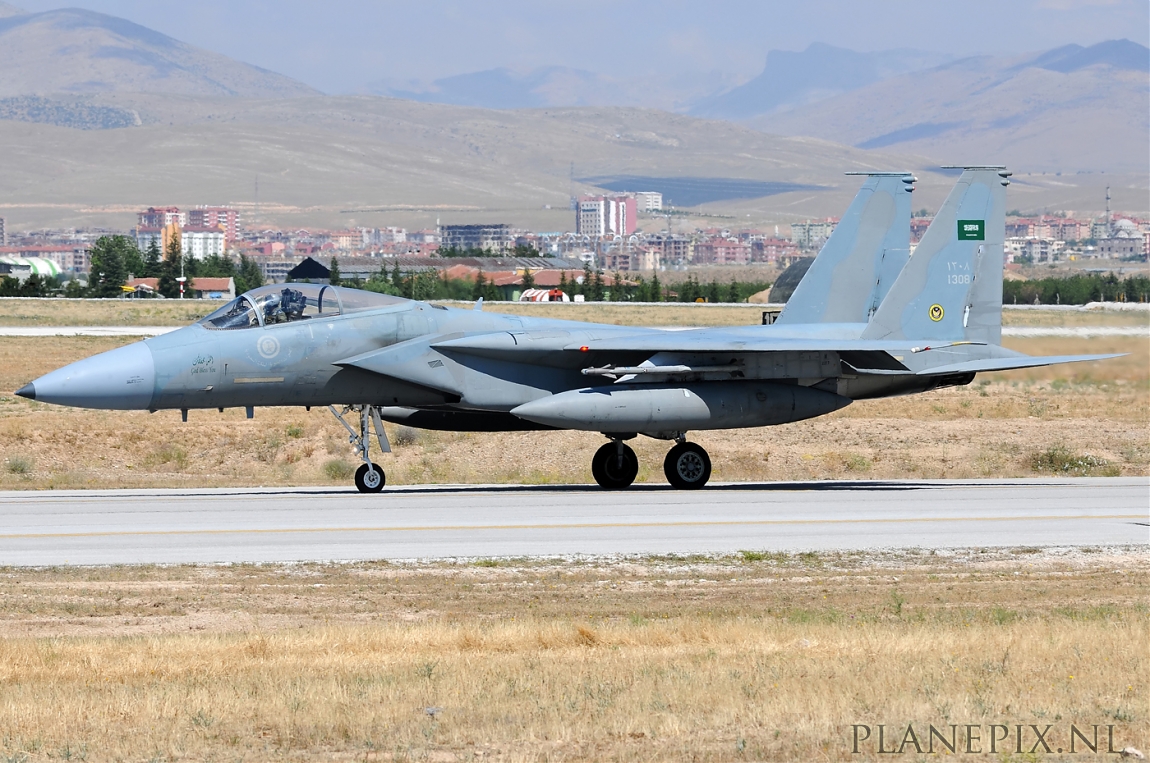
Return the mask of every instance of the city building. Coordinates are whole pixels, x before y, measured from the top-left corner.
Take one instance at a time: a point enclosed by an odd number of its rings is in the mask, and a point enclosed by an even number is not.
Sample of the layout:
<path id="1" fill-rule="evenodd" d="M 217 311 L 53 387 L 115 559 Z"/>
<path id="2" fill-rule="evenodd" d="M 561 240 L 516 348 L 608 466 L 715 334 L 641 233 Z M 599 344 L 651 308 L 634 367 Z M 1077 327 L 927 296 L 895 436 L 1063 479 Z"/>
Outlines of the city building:
<path id="1" fill-rule="evenodd" d="M 334 231 L 329 234 L 328 238 L 335 248 L 344 251 L 360 250 L 370 245 L 372 235 L 370 229 L 363 228 L 357 229 Z"/>
<path id="2" fill-rule="evenodd" d="M 393 227 L 388 227 L 377 229 L 374 232 L 374 239 L 373 243 L 380 244 L 398 244 L 407 242 L 407 231 L 403 228 Z"/>
<path id="3" fill-rule="evenodd" d="M 633 248 L 614 248 L 607 251 L 601 256 L 601 267 L 608 272 L 617 272 L 639 273 L 655 271 L 661 268 L 662 247 L 641 246 Z"/>
<path id="4" fill-rule="evenodd" d="M 184 226 L 189 222 L 187 214 L 181 211 L 176 207 L 170 206 L 168 207 L 150 207 L 146 210 L 138 213 L 138 220 L 137 227 L 142 228 L 154 228 L 158 229 L 173 224 Z"/>
<path id="5" fill-rule="evenodd" d="M 190 255 L 195 259 L 203 259 L 210 256 L 222 256 L 226 250 L 226 239 L 224 229 L 217 227 L 207 227 L 190 225 L 179 231 L 181 247 L 185 256 Z"/>
<path id="6" fill-rule="evenodd" d="M 1006 236 L 1020 238 L 1048 238 L 1065 241 L 1076 241 L 1093 237 L 1092 225 L 1070 218 L 1044 215 L 1036 218 L 1014 218 L 1006 222 Z"/>
<path id="7" fill-rule="evenodd" d="M 190 226 L 182 227 L 173 223 L 158 228 L 141 226 L 136 229 L 136 245 L 142 252 L 147 250 L 154 241 L 162 253 L 166 252 L 170 241 L 175 237 L 179 239 L 182 252 L 185 256 L 190 255 L 197 260 L 214 255 L 223 255 L 227 249 L 224 229 L 217 227 Z"/>
<path id="8" fill-rule="evenodd" d="M 819 248 L 828 239 L 838 223 L 838 218 L 827 218 L 821 221 L 807 221 L 791 224 L 791 240 L 802 249 L 810 250 Z"/>
<path id="9" fill-rule="evenodd" d="M 0 217 L 0 246 L 6 247 L 8 244 L 7 239 L 6 222 L 4 217 Z"/>
<path id="10" fill-rule="evenodd" d="M 740 241 L 735 237 L 714 237 L 696 243 L 693 262 L 697 264 L 738 265 L 744 265 L 751 261 L 751 245 Z"/>
<path id="11" fill-rule="evenodd" d="M 685 265 L 693 260 L 695 252 L 695 242 L 689 237 L 679 234 L 660 233 L 647 236 L 645 244 L 649 247 L 660 250 L 659 257 L 661 267 L 675 267 Z"/>
<path id="12" fill-rule="evenodd" d="M 1007 237 L 1004 242 L 1004 249 L 1007 262 L 1013 262 L 1017 259 L 1024 258 L 1033 263 L 1048 262 L 1053 262 L 1057 260 L 1066 243 L 1049 238 L 1028 237 Z"/>
<path id="13" fill-rule="evenodd" d="M 438 235 L 440 248 L 453 248 L 459 250 L 477 249 L 503 252 L 511 248 L 514 237 L 511 226 L 506 224 L 475 224 L 471 225 L 440 225 Z"/>
<path id="14" fill-rule="evenodd" d="M 1143 256 L 1147 254 L 1146 242 L 1147 238 L 1137 223 L 1129 219 L 1121 218 L 1113 222 L 1109 227 L 1109 235 L 1104 238 L 1098 239 L 1096 243 L 1096 255 L 1105 258 L 1126 258 Z"/>
<path id="15" fill-rule="evenodd" d="M 635 196 L 628 196 L 586 196 L 579 199 L 576 216 L 576 233 L 580 235 L 600 236 L 611 235 L 631 235 L 636 228 L 637 209 Z"/>
<path id="16" fill-rule="evenodd" d="M 776 237 L 772 237 L 752 242 L 751 261 L 759 263 L 775 263 L 786 264 L 799 256 L 799 247 L 791 241 Z"/>
<path id="17" fill-rule="evenodd" d="M 265 283 L 281 283 L 287 281 L 287 274 L 301 262 L 297 259 L 261 257 L 257 257 L 252 259 L 259 268 L 264 279 Z"/>
<path id="18" fill-rule="evenodd" d="M 638 212 L 650 212 L 662 210 L 663 204 L 662 193 L 647 191 L 649 192 L 636 192 L 634 195 L 636 202 Z"/>
<path id="19" fill-rule="evenodd" d="M 933 216 L 929 217 L 912 217 L 910 224 L 910 242 L 915 243 L 919 242 L 933 221 Z"/>
<path id="20" fill-rule="evenodd" d="M 440 235 L 438 230 L 423 229 L 406 233 L 406 241 L 424 244 L 438 244 L 440 241 Z"/>
<path id="21" fill-rule="evenodd" d="M 186 224 L 191 227 L 212 228 L 218 227 L 224 231 L 226 244 L 230 246 L 239 238 L 240 214 L 234 209 L 223 207 L 198 206 L 188 212 Z"/>

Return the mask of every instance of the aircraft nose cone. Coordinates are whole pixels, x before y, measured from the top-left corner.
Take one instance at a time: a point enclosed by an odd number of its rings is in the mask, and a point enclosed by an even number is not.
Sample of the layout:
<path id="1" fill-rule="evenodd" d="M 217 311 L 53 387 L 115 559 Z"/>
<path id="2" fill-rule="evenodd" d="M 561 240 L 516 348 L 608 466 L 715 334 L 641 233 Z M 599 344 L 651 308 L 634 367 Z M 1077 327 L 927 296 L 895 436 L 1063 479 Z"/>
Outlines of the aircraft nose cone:
<path id="1" fill-rule="evenodd" d="M 153 396 L 155 383 L 155 365 L 151 349 L 144 342 L 137 342 L 74 363 L 44 375 L 16 393 L 40 402 L 87 408 L 126 410 L 149 408 Z"/>

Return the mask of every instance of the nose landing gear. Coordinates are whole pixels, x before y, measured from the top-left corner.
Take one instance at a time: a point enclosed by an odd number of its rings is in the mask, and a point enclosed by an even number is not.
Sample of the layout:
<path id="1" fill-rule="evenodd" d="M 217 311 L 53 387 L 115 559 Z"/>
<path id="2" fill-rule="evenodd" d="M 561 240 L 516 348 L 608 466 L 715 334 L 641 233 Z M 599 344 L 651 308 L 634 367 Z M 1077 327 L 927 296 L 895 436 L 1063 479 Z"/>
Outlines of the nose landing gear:
<path id="1" fill-rule="evenodd" d="M 354 447 L 364 462 L 356 471 L 354 481 L 359 492 L 380 492 L 386 484 L 386 477 L 383 469 L 371 461 L 369 454 L 370 436 L 368 430 L 370 421 L 375 432 L 380 451 L 388 454 L 391 450 L 377 407 L 362 405 L 345 406 L 342 412 L 338 412 L 333 405 L 328 408 L 349 433 L 349 441 Z M 351 412 L 359 413 L 360 426 L 358 435 L 344 417 Z"/>

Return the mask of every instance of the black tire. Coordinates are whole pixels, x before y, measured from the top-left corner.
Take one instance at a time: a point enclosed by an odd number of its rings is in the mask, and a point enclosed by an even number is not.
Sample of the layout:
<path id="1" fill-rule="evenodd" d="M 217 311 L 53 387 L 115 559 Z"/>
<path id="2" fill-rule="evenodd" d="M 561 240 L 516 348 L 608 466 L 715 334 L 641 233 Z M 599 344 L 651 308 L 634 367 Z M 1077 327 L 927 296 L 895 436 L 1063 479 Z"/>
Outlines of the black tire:
<path id="1" fill-rule="evenodd" d="M 671 486 L 677 489 L 698 489 L 707 484 L 711 475 L 712 467 L 708 454 L 702 447 L 695 443 L 684 442 L 674 446 L 668 453 L 664 462 L 664 473 Z"/>
<path id="2" fill-rule="evenodd" d="M 610 442 L 601 447 L 595 454 L 592 461 L 592 473 L 597 483 L 605 489 L 612 490 L 625 489 L 633 483 L 638 471 L 638 460 L 634 450 L 624 444 L 621 455 L 615 442 Z"/>
<path id="3" fill-rule="evenodd" d="M 371 464 L 372 470 L 378 477 L 370 479 L 368 478 L 369 470 L 368 464 L 364 463 L 358 468 L 355 474 L 355 484 L 359 492 L 368 493 L 377 493 L 383 490 L 386 483 L 386 477 L 383 469 L 376 464 Z"/>

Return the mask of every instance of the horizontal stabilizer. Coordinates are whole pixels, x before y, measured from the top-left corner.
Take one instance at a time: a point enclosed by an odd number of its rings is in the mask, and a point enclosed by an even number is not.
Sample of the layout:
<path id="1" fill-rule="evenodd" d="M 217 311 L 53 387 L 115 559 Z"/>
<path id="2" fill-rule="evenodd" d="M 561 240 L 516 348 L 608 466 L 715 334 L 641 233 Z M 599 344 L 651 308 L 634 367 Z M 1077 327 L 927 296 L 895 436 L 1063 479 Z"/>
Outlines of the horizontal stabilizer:
<path id="1" fill-rule="evenodd" d="M 930 368 L 916 373 L 920 376 L 947 375 L 957 373 L 1001 371 L 1077 362 L 1086 362 L 1102 360 L 1123 356 L 1123 354 L 1048 356 L 1022 356 L 1002 358 L 991 358 L 968 361 Z"/>

